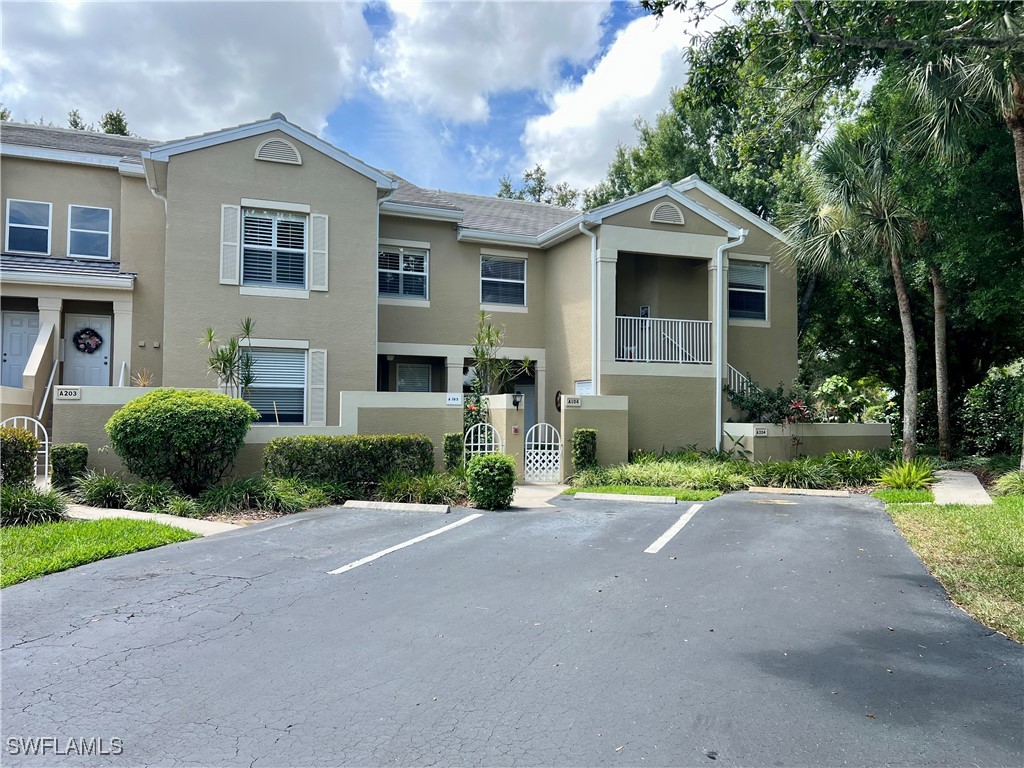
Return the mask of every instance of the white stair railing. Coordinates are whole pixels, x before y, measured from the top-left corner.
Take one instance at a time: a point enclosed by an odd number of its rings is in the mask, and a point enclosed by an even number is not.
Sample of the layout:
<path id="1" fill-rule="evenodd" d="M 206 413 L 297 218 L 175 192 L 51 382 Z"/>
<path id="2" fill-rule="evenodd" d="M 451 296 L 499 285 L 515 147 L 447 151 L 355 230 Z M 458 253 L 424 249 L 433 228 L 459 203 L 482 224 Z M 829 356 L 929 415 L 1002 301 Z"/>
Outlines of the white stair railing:
<path id="1" fill-rule="evenodd" d="M 59 362 L 58 360 L 54 360 L 48 380 L 36 419 L 42 422 L 51 393 L 55 376 Z"/>
<path id="2" fill-rule="evenodd" d="M 753 385 L 749 378 L 731 365 L 728 365 L 727 381 L 728 387 L 734 391 L 746 394 Z"/>

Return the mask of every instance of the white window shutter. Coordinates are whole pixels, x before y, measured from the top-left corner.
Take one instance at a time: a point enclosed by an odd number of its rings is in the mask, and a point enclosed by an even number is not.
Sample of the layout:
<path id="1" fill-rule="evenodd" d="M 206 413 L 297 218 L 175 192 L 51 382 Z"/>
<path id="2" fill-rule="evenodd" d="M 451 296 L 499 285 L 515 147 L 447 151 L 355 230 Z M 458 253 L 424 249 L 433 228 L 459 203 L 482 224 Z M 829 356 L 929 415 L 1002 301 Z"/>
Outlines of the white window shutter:
<path id="1" fill-rule="evenodd" d="M 322 291 L 328 291 L 328 216 L 321 214 L 311 214 L 310 221 L 310 279 L 309 286 L 311 290 Z"/>
<path id="2" fill-rule="evenodd" d="M 220 284 L 239 285 L 240 258 L 239 260 L 240 206 L 234 205 L 222 205 L 221 232 Z"/>
<path id="3" fill-rule="evenodd" d="M 326 426 L 327 414 L 327 350 L 321 349 L 309 349 L 308 396 L 307 400 L 309 409 L 308 426 Z"/>

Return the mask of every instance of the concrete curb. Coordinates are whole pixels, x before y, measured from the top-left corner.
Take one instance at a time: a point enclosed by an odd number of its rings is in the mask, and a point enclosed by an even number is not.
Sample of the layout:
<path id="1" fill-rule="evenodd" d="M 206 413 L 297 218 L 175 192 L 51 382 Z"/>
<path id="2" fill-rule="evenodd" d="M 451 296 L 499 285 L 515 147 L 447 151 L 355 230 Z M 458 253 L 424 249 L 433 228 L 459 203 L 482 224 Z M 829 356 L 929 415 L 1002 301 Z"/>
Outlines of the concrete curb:
<path id="1" fill-rule="evenodd" d="M 385 511 L 403 511 L 422 512 L 447 514 L 451 511 L 449 505 L 433 504 L 401 503 L 370 501 L 349 500 L 344 503 L 343 507 L 349 509 L 367 509 Z"/>
<path id="2" fill-rule="evenodd" d="M 68 517 L 85 520 L 93 520 L 119 518 L 126 519 L 146 520 L 184 529 L 205 536 L 212 535 L 238 529 L 243 526 L 228 523 L 181 517 L 162 513 L 149 513 L 132 510 L 95 508 L 78 504 L 71 504 L 68 508 Z"/>
<path id="3" fill-rule="evenodd" d="M 833 490 L 811 489 L 760 487 L 751 487 L 747 490 L 752 493 L 793 495 L 812 496 L 846 498 L 850 498 L 850 492 L 843 490 Z"/>
<path id="4" fill-rule="evenodd" d="M 637 502 L 663 504 L 677 504 L 677 499 L 673 496 L 638 495 L 626 494 L 611 494 L 599 493 L 581 492 L 573 495 L 573 499 L 631 502 Z"/>

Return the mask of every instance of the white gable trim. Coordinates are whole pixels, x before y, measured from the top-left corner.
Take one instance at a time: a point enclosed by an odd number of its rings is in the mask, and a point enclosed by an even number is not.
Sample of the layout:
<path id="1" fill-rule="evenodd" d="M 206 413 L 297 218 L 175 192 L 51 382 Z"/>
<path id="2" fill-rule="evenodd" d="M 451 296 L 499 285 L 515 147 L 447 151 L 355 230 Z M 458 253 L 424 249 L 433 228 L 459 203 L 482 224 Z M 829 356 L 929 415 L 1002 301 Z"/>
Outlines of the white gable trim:
<path id="1" fill-rule="evenodd" d="M 46 160 L 65 163 L 113 168 L 118 168 L 122 161 L 121 157 L 115 156 L 49 148 L 23 146 L 6 143 L 0 143 L 0 155 L 20 158 Z"/>
<path id="2" fill-rule="evenodd" d="M 258 136 L 277 131 L 328 156 L 354 171 L 376 182 L 378 188 L 390 190 L 397 188 L 397 183 L 383 173 L 278 116 L 270 119 L 211 133 L 157 145 L 141 153 L 144 159 L 167 162 L 174 155 L 198 150 L 242 139 Z"/>
<path id="3" fill-rule="evenodd" d="M 783 242 L 788 242 L 784 233 L 780 230 L 731 198 L 725 195 L 715 188 L 694 174 L 672 185 L 677 191 L 684 193 L 692 189 L 697 189 L 735 213 L 752 225 L 769 235 Z"/>

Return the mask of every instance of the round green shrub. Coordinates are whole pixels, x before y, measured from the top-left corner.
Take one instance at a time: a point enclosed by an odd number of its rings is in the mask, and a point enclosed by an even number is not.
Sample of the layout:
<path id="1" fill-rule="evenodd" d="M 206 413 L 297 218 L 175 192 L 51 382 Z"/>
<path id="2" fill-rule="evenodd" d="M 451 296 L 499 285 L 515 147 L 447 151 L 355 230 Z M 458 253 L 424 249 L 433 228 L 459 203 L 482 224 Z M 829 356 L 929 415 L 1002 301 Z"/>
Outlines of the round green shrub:
<path id="1" fill-rule="evenodd" d="M 470 461 L 467 472 L 469 496 L 474 505 L 480 508 L 494 510 L 508 509 L 511 505 L 515 492 L 516 484 L 516 466 L 514 458 L 508 455 L 496 453 L 477 456 Z"/>
<path id="2" fill-rule="evenodd" d="M 74 487 L 76 478 L 84 474 L 87 468 L 88 454 L 89 450 L 87 445 L 82 443 L 54 444 L 50 449 L 51 483 L 53 487 L 62 490 L 69 490 Z"/>
<path id="3" fill-rule="evenodd" d="M 6 486 L 17 486 L 31 484 L 34 480 L 36 472 L 36 459 L 39 443 L 32 433 L 20 428 L 10 427 L 1 427 L 0 432 L 0 483 Z"/>
<path id="4" fill-rule="evenodd" d="M 215 484 L 229 471 L 250 427 L 259 417 L 258 412 L 245 401 L 217 393 L 198 390 L 179 390 L 163 388 L 131 401 L 116 412 L 107 423 L 106 429 L 114 449 L 130 472 L 150 481 L 168 480 L 177 490 L 193 496 Z"/>

